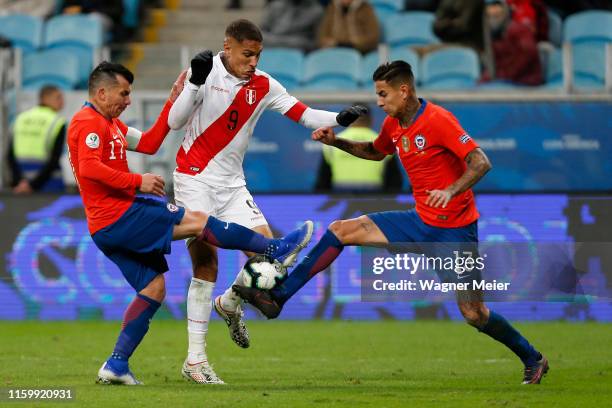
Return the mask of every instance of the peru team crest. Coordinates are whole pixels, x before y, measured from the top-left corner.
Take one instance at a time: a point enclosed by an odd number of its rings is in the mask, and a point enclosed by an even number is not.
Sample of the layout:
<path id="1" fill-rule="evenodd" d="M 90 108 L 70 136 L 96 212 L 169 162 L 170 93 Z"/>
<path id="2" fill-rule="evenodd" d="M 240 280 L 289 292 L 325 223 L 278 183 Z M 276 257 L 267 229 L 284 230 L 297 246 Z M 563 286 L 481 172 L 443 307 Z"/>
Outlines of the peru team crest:
<path id="1" fill-rule="evenodd" d="M 252 89 L 246 89 L 246 100 L 249 105 L 253 105 L 256 101 L 256 90 Z"/>

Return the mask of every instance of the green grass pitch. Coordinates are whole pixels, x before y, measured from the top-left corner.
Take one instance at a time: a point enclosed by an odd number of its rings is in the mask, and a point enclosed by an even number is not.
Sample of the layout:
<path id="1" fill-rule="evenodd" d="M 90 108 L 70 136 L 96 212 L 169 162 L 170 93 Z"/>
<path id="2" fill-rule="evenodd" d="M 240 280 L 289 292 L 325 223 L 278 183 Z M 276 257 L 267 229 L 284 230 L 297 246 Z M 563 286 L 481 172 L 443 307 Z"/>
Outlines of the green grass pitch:
<path id="1" fill-rule="evenodd" d="M 449 322 L 430 322 L 254 321 L 249 323 L 252 344 L 250 349 L 239 349 L 230 341 L 225 325 L 217 321 L 211 324 L 208 343 L 209 357 L 220 377 L 228 383 L 224 386 L 202 386 L 185 382 L 179 374 L 186 348 L 186 329 L 183 321 L 155 320 L 148 334 L 131 361 L 132 370 L 146 385 L 142 387 L 101 386 L 94 384 L 97 370 L 111 350 L 120 326 L 119 322 L 0 322 L 0 387 L 73 387 L 76 401 L 72 403 L 52 403 L 0 402 L 0 406 L 17 407 L 33 406 L 132 407 L 336 407 L 438 407 L 455 406 L 478 407 L 570 407 L 608 406 L 612 400 L 612 325 L 591 323 L 527 323 L 516 325 L 550 360 L 551 370 L 540 386 L 521 386 L 522 368 L 520 363 L 506 348 L 464 324 Z"/>

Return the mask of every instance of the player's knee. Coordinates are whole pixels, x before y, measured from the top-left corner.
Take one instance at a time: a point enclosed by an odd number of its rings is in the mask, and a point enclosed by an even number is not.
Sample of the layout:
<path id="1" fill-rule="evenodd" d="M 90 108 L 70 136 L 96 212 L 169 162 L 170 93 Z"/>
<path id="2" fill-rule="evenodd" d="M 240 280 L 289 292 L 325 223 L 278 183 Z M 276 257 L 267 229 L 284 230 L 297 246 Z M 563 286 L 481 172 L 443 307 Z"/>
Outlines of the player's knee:
<path id="1" fill-rule="evenodd" d="M 331 223 L 328 227 L 329 231 L 331 231 L 337 238 L 340 242 L 344 242 L 344 240 L 346 233 L 346 221 L 344 220 L 336 220 Z"/>
<path id="2" fill-rule="evenodd" d="M 148 284 L 146 288 L 141 291 L 140 293 L 148 297 L 161 303 L 164 299 L 166 295 L 165 280 L 162 273 L 160 274 Z"/>
<path id="3" fill-rule="evenodd" d="M 484 326 L 487 322 L 488 316 L 486 312 L 486 308 L 483 304 L 477 303 L 460 303 L 459 306 L 461 312 L 466 322 L 472 326 L 479 328 Z"/>
<path id="4" fill-rule="evenodd" d="M 191 211 L 190 213 L 192 229 L 194 234 L 195 235 L 199 234 L 205 226 L 208 220 L 208 216 L 206 213 L 199 211 Z"/>
<path id="5" fill-rule="evenodd" d="M 194 263 L 193 268 L 193 277 L 199 279 L 215 282 L 217 277 L 218 267 L 218 262 L 216 258 L 210 260 L 205 263 Z"/>

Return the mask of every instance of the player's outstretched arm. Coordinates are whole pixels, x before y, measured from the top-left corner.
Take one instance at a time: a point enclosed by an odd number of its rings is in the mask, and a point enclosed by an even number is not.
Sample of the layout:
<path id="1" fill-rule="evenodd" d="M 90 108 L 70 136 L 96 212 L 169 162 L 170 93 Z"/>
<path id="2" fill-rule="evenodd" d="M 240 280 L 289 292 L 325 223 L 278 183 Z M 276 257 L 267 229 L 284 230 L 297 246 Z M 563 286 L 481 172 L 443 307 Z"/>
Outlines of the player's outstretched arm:
<path id="1" fill-rule="evenodd" d="M 320 142 L 340 149 L 352 155 L 363 159 L 377 161 L 383 160 L 386 154 L 378 151 L 374 146 L 373 142 L 357 142 L 340 138 L 336 138 L 335 134 L 332 128 L 326 127 L 324 128 L 319 128 L 312 133 L 312 139 Z"/>
<path id="2" fill-rule="evenodd" d="M 168 125 L 171 129 L 176 130 L 181 129 L 187 122 L 189 118 L 197 106 L 197 99 L 200 86 L 204 84 L 213 66 L 213 56 L 211 50 L 206 50 L 197 54 L 191 61 L 190 71 L 187 75 L 188 79 L 185 83 L 185 87 L 180 94 L 171 109 L 168 118 Z"/>
<path id="3" fill-rule="evenodd" d="M 358 117 L 367 113 L 368 112 L 368 108 L 362 105 L 354 105 L 345 109 L 338 113 L 322 110 L 313 109 L 309 107 L 306 108 L 299 119 L 299 123 L 309 128 L 314 129 L 325 127 L 334 127 L 339 125 L 345 127 L 347 127 L 355 121 Z"/>
<path id="4" fill-rule="evenodd" d="M 430 195 L 426 201 L 426 205 L 445 208 L 449 201 L 453 197 L 466 191 L 478 182 L 492 167 L 491 163 L 485 153 L 481 148 L 475 148 L 466 156 L 465 161 L 468 164 L 466 170 L 459 179 L 444 190 L 436 190 L 426 191 Z"/>
<path id="5" fill-rule="evenodd" d="M 168 123 L 168 118 L 171 108 L 183 89 L 187 71 L 183 70 L 179 75 L 173 85 L 168 99 L 156 121 L 151 128 L 143 133 L 137 129 L 129 127 L 126 133 L 126 139 L 128 143 L 128 150 L 151 155 L 156 153 L 170 130 Z"/>

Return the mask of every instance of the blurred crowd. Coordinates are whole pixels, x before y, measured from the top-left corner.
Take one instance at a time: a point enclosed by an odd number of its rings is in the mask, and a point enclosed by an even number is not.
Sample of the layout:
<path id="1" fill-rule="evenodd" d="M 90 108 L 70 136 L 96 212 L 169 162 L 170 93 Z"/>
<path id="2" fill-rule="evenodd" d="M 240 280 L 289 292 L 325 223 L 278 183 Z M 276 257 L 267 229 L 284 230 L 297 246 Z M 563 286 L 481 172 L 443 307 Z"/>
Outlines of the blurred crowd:
<path id="1" fill-rule="evenodd" d="M 549 13 L 554 13 L 562 19 L 574 13 L 590 9 L 603 9 L 612 10 L 612 2 L 605 0 L 580 0 L 574 1 L 552 0 L 405 0 L 403 11 L 424 11 L 436 13 L 432 29 L 442 43 L 429 46 L 414 47 L 420 55 L 451 45 L 471 47 L 481 56 L 483 81 L 498 80 L 520 85 L 540 85 L 544 81 L 537 44 L 549 42 Z M 376 49 L 381 41 L 382 24 L 373 6 L 367 0 L 273 0 L 268 2 L 262 26 L 266 46 L 298 48 L 306 52 L 327 47 L 351 47 L 365 54 Z M 240 0 L 233 0 L 228 4 L 228 8 L 240 8 Z"/>

